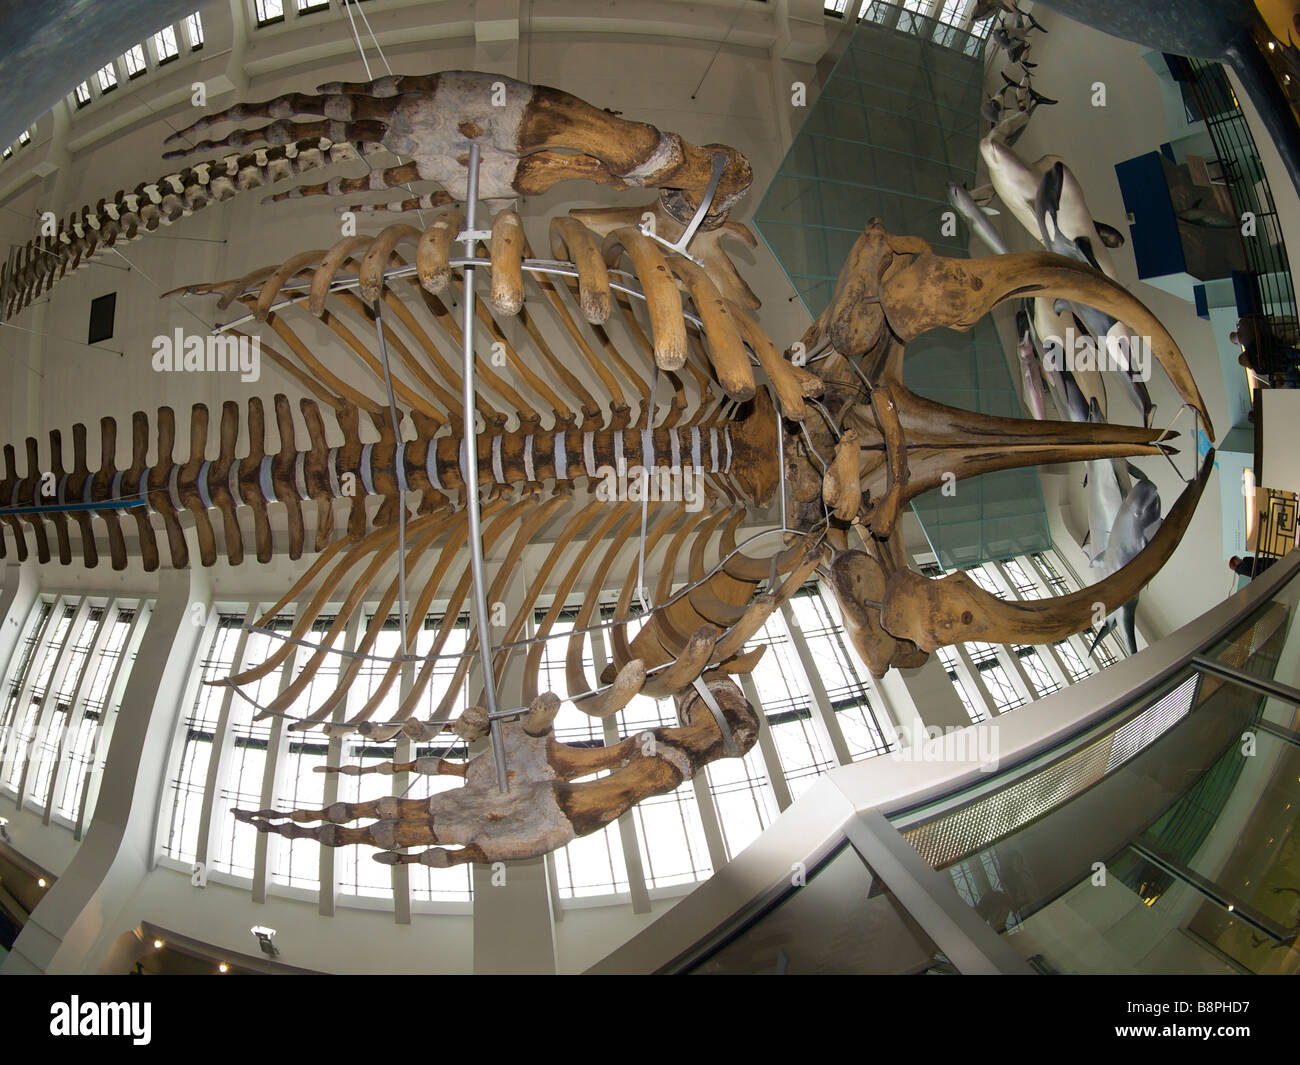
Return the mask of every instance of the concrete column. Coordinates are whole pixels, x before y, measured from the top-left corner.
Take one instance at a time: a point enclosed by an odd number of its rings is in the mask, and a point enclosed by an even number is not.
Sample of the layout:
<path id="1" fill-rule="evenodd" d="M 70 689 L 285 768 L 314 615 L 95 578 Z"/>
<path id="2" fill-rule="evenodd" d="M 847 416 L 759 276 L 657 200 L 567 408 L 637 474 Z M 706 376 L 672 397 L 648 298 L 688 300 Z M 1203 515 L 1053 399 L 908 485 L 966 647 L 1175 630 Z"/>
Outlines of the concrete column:
<path id="1" fill-rule="evenodd" d="M 965 727 L 971 723 L 970 717 L 953 687 L 944 665 L 937 654 L 932 654 L 923 666 L 897 671 L 924 725 L 942 727 Z"/>
<path id="2" fill-rule="evenodd" d="M 913 693 L 902 670 L 890 669 L 883 677 L 873 680 L 873 691 L 881 696 L 881 700 L 889 714 L 889 722 L 881 721 L 882 729 L 889 725 L 895 730 L 902 729 L 908 737 L 917 734 L 916 730 L 924 728 L 925 722 Z M 892 741 L 894 736 L 892 731 L 886 738 Z"/>
<path id="3" fill-rule="evenodd" d="M 270 719 L 261 790 L 259 795 L 260 807 L 264 809 L 273 806 L 281 777 L 280 758 L 286 740 L 287 728 L 285 718 L 278 715 Z M 278 834 L 259 832 L 256 839 L 252 891 L 252 900 L 256 903 L 266 904 L 271 869 L 275 866 L 281 845 L 287 847 L 290 843 Z M 286 692 L 312 653 L 303 648 L 294 648 L 281 671 L 277 696 Z M 293 606 L 293 616 L 299 618 L 311 599 L 305 593 Z M 319 635 L 309 629 L 304 637 L 308 640 L 319 639 Z"/>
<path id="4" fill-rule="evenodd" d="M 217 77 L 206 79 L 209 104 L 219 102 L 224 107 L 228 101 L 223 99 L 229 95 L 231 99 L 246 99 L 250 78 L 243 67 L 252 25 L 251 5 L 245 0 L 228 0 L 230 14 L 231 34 L 230 50 L 223 73 Z M 296 5 L 285 3 L 286 10 Z"/>
<path id="5" fill-rule="evenodd" d="M 817 97 L 821 86 L 817 65 L 827 51 L 828 32 L 822 0 L 775 0 L 773 17 L 776 23 L 777 37 L 772 49 L 771 67 L 775 128 L 783 151 L 788 149 Z M 796 106 L 793 102 L 797 82 L 802 84 L 803 106 Z"/>
<path id="6" fill-rule="evenodd" d="M 38 616 L 33 613 L 38 601 L 39 583 L 34 561 L 21 565 L 6 566 L 4 587 L 0 590 L 0 601 L 8 606 L 0 632 L 0 650 L 3 654 L 2 690 L 7 691 L 17 680 L 18 659 L 24 636 L 37 622 Z M 0 783 L 7 779 L 16 742 L 15 737 L 29 697 L 31 678 L 30 669 L 15 702 L 12 718 L 0 733 Z M 55 619 L 52 613 L 46 625 L 54 623 Z M 0 709 L 5 705 L 0 700 Z"/>
<path id="7" fill-rule="evenodd" d="M 715 871 L 723 867 L 729 860 L 717 810 L 707 778 L 707 770 L 702 770 L 689 781 L 700 812 L 702 830 L 712 865 Z"/>
<path id="8" fill-rule="evenodd" d="M 810 706 L 814 727 L 823 743 L 832 754 L 838 766 L 850 764 L 852 759 L 840 728 L 834 714 L 829 696 L 821 680 L 817 666 L 802 632 L 799 628 L 790 604 L 786 602 L 781 605 L 780 609 L 790 635 L 792 643 L 808 681 L 810 689 Z"/>
<path id="9" fill-rule="evenodd" d="M 898 728 L 904 728 L 909 735 L 924 724 L 914 701 L 896 669 L 889 670 L 883 678 L 875 678 L 849 641 L 845 645 L 851 661 L 859 677 L 870 684 L 869 691 L 873 706 L 876 710 L 875 718 L 887 743 L 891 743 Z M 843 619 L 838 603 L 833 596 L 824 596 L 823 601 L 829 614 L 840 629 L 844 629 Z"/>
<path id="10" fill-rule="evenodd" d="M 235 689 L 229 686 L 224 689 L 217 722 L 214 730 L 205 782 L 203 806 L 197 836 L 195 857 L 196 865 L 204 870 L 213 858 L 212 827 L 216 812 L 216 802 L 225 773 L 229 749 L 230 722 L 235 696 Z M 232 659 L 232 671 L 243 669 L 249 635 L 248 628 L 259 618 L 258 603 L 249 604 L 243 620 L 243 627 L 237 637 Z M 214 611 L 209 611 L 200 646 L 209 646 L 220 620 Z"/>
<path id="11" fill-rule="evenodd" d="M 1037 645 L 1040 660 L 1056 684 L 1063 688 L 1072 683 L 1056 648 L 1049 644 Z M 1006 591 L 1011 599 L 1019 601 L 1025 599 L 1017 590 L 1004 567 L 999 563 L 992 563 L 987 568 Z"/>
<path id="12" fill-rule="evenodd" d="M 766 716 L 760 696 L 751 674 L 739 674 L 738 679 L 745 696 L 758 712 L 759 724 L 758 744 L 779 810 L 784 810 L 792 804 L 793 800 Z"/>
<path id="13" fill-rule="evenodd" d="M 985 712 L 991 716 L 997 713 L 996 703 L 977 666 L 963 644 L 955 644 L 952 648 L 957 657 L 956 668 L 958 672 L 969 685 L 977 697 L 983 704 Z"/>
<path id="14" fill-rule="evenodd" d="M 474 972 L 479 973 L 507 973 L 552 974 L 556 967 L 552 906 L 549 879 L 544 858 L 487 865 L 475 864 L 472 869 L 474 900 Z M 523 654 L 513 653 L 496 691 L 500 708 L 522 705 Z M 513 618 L 523 606 L 532 575 L 528 558 L 523 559 L 504 596 L 506 618 Z M 503 640 L 504 628 L 492 627 L 492 639 Z M 482 685 L 471 682 L 470 692 L 476 694 Z M 483 668 L 491 666 L 487 659 L 477 656 Z"/>
<path id="15" fill-rule="evenodd" d="M 1035 584 L 1043 598 L 1051 598 L 1056 594 L 1051 588 L 1047 580 L 1047 576 L 1033 559 L 1026 557 L 1022 563 L 1022 568 Z M 1090 656 L 1088 652 L 1088 643 L 1080 635 L 1075 635 L 1068 638 L 1067 642 L 1076 652 L 1082 661 L 1087 662 Z"/>
<path id="16" fill-rule="evenodd" d="M 498 73 L 517 79 L 520 73 L 520 0 L 474 0 L 475 70 L 488 73 Z"/>
<path id="17" fill-rule="evenodd" d="M 192 592 L 189 572 L 160 572 L 158 600 L 126 687 L 121 713 L 111 741 L 98 808 L 89 832 L 64 874 L 40 902 L 0 969 L 7 973 L 92 973 L 120 931 L 114 921 L 149 869 L 156 816 L 165 782 L 165 768 L 183 692 L 192 668 L 201 629 L 186 622 Z M 207 590 L 195 589 L 205 599 Z"/>
<path id="18" fill-rule="evenodd" d="M 319 847 L 319 873 L 318 912 L 323 916 L 334 916 L 336 911 L 337 883 L 335 860 L 337 848 Z M 362 704 L 360 686 L 353 686 L 334 711 L 333 722 L 340 723 L 352 717 Z M 345 633 L 343 646 L 349 651 L 356 651 L 363 625 L 363 612 L 358 612 L 351 620 Z M 339 779 L 338 774 L 326 774 L 323 786 L 322 809 L 338 801 Z M 327 764 L 336 766 L 342 763 L 343 737 L 336 735 L 328 739 Z"/>
<path id="19" fill-rule="evenodd" d="M 645 878 L 643 861 L 632 812 L 628 811 L 619 816 L 617 823 L 628 880 L 633 912 L 638 913 L 649 913 L 651 908 Z M 596 629 L 590 633 L 595 676 L 599 676 L 608 662 L 605 645 L 604 630 Z M 602 719 L 603 738 L 606 744 L 617 744 L 622 738 L 619 733 L 617 715 Z M 561 912 L 557 909 L 557 919 Z"/>

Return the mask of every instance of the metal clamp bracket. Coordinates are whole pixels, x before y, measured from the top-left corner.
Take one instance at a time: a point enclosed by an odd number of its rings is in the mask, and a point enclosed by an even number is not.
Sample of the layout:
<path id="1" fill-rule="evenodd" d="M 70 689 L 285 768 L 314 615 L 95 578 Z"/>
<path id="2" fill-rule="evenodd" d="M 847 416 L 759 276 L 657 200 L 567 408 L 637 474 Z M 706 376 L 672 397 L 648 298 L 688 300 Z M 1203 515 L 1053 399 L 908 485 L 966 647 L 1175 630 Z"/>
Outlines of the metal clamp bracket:
<path id="1" fill-rule="evenodd" d="M 724 750 L 728 756 L 739 757 L 741 753 L 720 706 L 713 694 L 708 688 L 702 677 L 696 677 L 692 684 L 702 700 L 710 711 L 719 727 L 723 740 Z"/>
<path id="2" fill-rule="evenodd" d="M 723 172 L 727 164 L 727 157 L 721 153 L 714 153 L 712 160 L 711 175 L 700 203 L 694 215 L 679 239 L 675 242 L 671 242 L 644 227 L 638 227 L 643 234 L 668 249 L 700 265 L 700 261 L 688 253 L 687 248 L 706 216 L 713 202 Z"/>

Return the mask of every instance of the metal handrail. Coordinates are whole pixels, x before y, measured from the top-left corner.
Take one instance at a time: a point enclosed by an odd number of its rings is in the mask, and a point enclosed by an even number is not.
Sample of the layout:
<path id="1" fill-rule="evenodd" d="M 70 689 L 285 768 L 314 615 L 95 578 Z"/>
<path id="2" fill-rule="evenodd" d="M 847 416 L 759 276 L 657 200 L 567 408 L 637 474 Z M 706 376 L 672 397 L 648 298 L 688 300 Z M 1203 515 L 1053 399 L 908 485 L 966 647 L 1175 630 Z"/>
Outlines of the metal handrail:
<path id="1" fill-rule="evenodd" d="M 1259 152 L 1248 124 L 1220 64 L 1192 58 L 1186 61 L 1193 76 L 1187 82 L 1225 175 L 1238 220 L 1248 211 L 1256 217 L 1257 237 L 1240 239 L 1252 282 L 1256 316 L 1269 325 L 1268 335 L 1260 337 L 1261 354 L 1266 357 L 1265 365 L 1281 365 L 1276 348 L 1281 339 L 1292 345 L 1300 340 L 1300 326 L 1295 319 L 1296 295 L 1288 256 L 1272 191 L 1264 174 Z M 1267 304 L 1289 303 L 1293 309 L 1289 321 L 1283 322 L 1267 311 Z M 1259 174 L 1256 182 L 1245 172 L 1249 169 Z"/>
<path id="2" fill-rule="evenodd" d="M 1240 593 L 1251 592 L 1245 601 L 1249 605 L 1226 616 L 1209 635 L 1198 640 L 1175 660 L 1150 673 L 1146 679 L 1123 694 L 1106 702 L 1072 729 L 1054 735 L 1049 745 L 1021 753 L 1006 769 L 986 776 L 974 789 L 954 788 L 940 799 L 887 808 L 886 814 L 902 830 L 933 819 L 1027 776 L 1044 764 L 1061 760 L 1104 733 L 1123 723 L 1120 719 L 1141 708 L 1163 694 L 1180 675 L 1196 668 L 1196 659 L 1242 624 L 1260 607 L 1300 574 L 1300 551 L 1293 551 L 1289 560 L 1280 562 Z M 1141 652 L 1124 660 L 1122 664 L 1133 663 L 1143 657 Z M 1064 691 L 1079 691 L 1081 682 Z"/>

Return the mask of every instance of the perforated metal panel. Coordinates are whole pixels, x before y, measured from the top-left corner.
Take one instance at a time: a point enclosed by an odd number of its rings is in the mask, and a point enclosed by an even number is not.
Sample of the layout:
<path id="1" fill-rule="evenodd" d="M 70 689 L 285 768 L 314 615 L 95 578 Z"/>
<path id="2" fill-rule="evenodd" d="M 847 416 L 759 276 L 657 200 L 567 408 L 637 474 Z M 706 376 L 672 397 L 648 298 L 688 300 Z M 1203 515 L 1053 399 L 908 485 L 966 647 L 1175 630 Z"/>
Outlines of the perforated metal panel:
<path id="1" fill-rule="evenodd" d="M 940 869 L 987 847 L 1069 801 L 1155 741 L 1191 710 L 1201 676 L 1194 674 L 1121 726 L 1099 737 L 1059 761 L 1034 771 L 1031 775 L 946 814 L 905 831 L 904 836 L 930 865 Z"/>

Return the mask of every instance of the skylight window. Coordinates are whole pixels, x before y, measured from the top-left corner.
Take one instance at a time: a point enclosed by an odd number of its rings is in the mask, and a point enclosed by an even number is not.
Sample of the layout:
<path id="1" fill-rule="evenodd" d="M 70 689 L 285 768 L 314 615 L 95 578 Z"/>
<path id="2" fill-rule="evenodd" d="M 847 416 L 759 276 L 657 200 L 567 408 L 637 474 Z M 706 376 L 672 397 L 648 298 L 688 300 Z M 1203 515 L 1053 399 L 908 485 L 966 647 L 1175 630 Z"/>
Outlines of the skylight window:
<path id="1" fill-rule="evenodd" d="M 186 17 L 184 24 L 190 50 L 199 50 L 204 44 L 204 35 L 201 17 L 199 12 L 194 12 Z"/>
<path id="2" fill-rule="evenodd" d="M 329 8 L 330 0 L 296 0 L 298 13 L 302 14 Z"/>
<path id="3" fill-rule="evenodd" d="M 86 106 L 91 102 L 92 96 L 89 83 L 84 81 L 74 88 L 74 97 L 78 108 Z"/>
<path id="4" fill-rule="evenodd" d="M 33 127 L 19 134 L 18 141 L 19 146 L 25 146 L 31 142 L 32 137 L 32 133 L 35 127 Z"/>
<path id="5" fill-rule="evenodd" d="M 969 0 L 946 0 L 937 17 L 941 21 L 954 26 L 958 23 L 968 4 Z"/>
<path id="6" fill-rule="evenodd" d="M 106 93 L 117 87 L 118 83 L 118 78 L 114 62 L 110 62 L 97 72 L 96 76 L 101 94 Z"/>
<path id="7" fill-rule="evenodd" d="M 261 27 L 284 20 L 284 12 L 282 0 L 254 0 L 255 13 L 257 25 Z"/>
<path id="8" fill-rule="evenodd" d="M 168 26 L 156 33 L 151 38 L 157 59 L 160 65 L 178 57 L 179 53 L 179 46 L 174 26 Z"/>
<path id="9" fill-rule="evenodd" d="M 134 78 L 147 72 L 147 62 L 142 44 L 137 44 L 124 54 L 123 58 L 129 79 Z"/>

